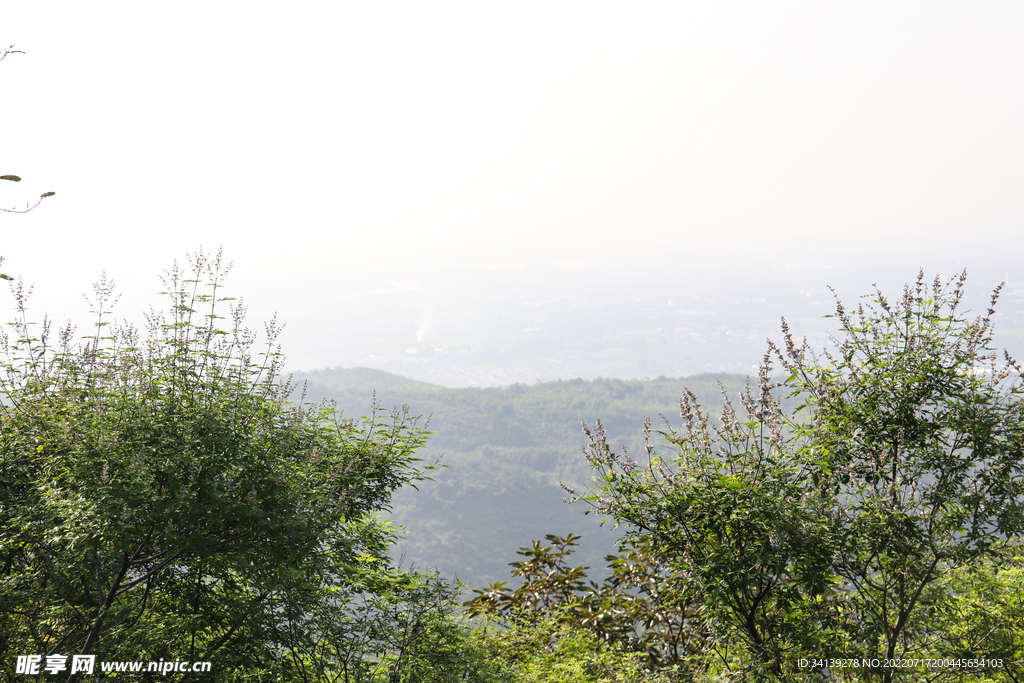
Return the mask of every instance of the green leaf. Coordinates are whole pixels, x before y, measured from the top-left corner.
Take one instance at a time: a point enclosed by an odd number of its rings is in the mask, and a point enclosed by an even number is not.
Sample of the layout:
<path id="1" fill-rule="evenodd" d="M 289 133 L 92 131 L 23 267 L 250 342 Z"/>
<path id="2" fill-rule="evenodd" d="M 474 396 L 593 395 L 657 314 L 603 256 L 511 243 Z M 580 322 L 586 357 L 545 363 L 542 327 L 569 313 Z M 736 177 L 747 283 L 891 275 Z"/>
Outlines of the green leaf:
<path id="1" fill-rule="evenodd" d="M 719 478 L 720 482 L 728 488 L 732 490 L 738 490 L 744 487 L 743 481 L 731 475 L 724 475 Z"/>

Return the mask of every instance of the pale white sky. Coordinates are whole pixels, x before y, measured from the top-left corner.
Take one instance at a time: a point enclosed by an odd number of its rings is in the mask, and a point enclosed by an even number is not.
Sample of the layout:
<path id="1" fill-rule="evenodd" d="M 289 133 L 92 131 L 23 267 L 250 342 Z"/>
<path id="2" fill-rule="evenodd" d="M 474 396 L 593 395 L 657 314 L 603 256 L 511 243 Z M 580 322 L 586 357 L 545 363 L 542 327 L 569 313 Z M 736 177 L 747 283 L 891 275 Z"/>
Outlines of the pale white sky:
<path id="1" fill-rule="evenodd" d="M 125 291 L 125 314 L 156 300 L 157 272 L 188 251 L 221 245 L 237 264 L 233 287 L 248 298 L 257 319 L 276 311 L 306 336 L 316 334 L 315 316 L 343 317 L 352 293 L 403 283 L 407 266 L 509 265 L 526 262 L 584 262 L 626 267 L 645 262 L 737 263 L 764 257 L 816 264 L 893 258 L 911 272 L 926 259 L 986 258 L 1016 267 L 1024 214 L 1024 4 L 1013 2 L 273 2 L 51 2 L 6 0 L 0 10 L 0 42 L 26 51 L 0 62 L 0 174 L 17 173 L 24 182 L 0 184 L 0 206 L 11 207 L 50 189 L 58 193 L 27 216 L 0 214 L 4 270 L 36 283 L 38 307 L 64 318 L 81 309 L 79 294 L 105 269 Z M 303 356 L 301 336 L 287 342 L 292 358 L 330 362 Z"/>

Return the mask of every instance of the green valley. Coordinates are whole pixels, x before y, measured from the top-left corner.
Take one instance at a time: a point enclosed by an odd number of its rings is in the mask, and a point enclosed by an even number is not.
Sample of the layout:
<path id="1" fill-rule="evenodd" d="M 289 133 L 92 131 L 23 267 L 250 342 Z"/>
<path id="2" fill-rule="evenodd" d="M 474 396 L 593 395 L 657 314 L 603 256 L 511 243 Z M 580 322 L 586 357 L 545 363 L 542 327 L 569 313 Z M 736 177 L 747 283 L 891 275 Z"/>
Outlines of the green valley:
<path id="1" fill-rule="evenodd" d="M 704 405 L 715 408 L 720 404 L 722 387 L 735 397 L 747 378 L 731 374 L 706 374 L 685 378 L 568 380 L 493 388 L 447 388 L 368 368 L 338 368 L 295 374 L 295 380 L 307 383 L 307 401 L 334 400 L 347 417 L 365 416 L 374 396 L 385 411 L 407 404 L 412 414 L 429 418 L 429 431 L 433 432 L 419 456 L 427 460 L 441 459 L 442 468 L 433 472 L 434 481 L 420 483 L 418 491 L 407 487 L 395 494 L 392 519 L 409 531 L 399 551 L 407 564 L 437 568 L 443 577 L 456 575 L 473 586 L 508 578 L 508 563 L 516 557 L 515 550 L 550 533 L 584 535 L 575 561 L 592 567 L 592 577 L 602 576 L 605 556 L 615 551 L 619 533 L 593 515 L 586 515 L 582 504 L 566 505 L 558 481 L 577 487 L 588 485 L 591 474 L 581 451 L 585 441 L 580 422 L 601 419 L 613 444 L 625 444 L 632 453 L 642 452 L 641 425 L 649 415 L 657 428 L 661 414 L 678 423 L 679 400 L 685 386 L 697 394 Z"/>

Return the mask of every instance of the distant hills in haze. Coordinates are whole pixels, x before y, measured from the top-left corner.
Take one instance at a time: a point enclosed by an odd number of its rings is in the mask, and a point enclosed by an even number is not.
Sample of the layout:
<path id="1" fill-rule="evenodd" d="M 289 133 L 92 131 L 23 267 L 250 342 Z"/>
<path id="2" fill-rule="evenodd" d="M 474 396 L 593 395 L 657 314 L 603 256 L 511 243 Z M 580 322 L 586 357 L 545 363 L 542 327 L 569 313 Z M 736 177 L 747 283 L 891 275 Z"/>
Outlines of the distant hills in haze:
<path id="1" fill-rule="evenodd" d="M 869 267 L 857 260 L 847 261 L 837 254 L 842 266 L 822 269 L 797 259 L 765 262 L 751 268 L 739 263 L 711 263 L 705 254 L 682 255 L 676 268 L 559 267 L 535 265 L 505 271 L 468 268 L 424 268 L 383 273 L 339 294 L 338 309 L 320 311 L 314 323 L 289 320 L 288 347 L 298 346 L 302 356 L 289 356 L 298 367 L 362 366 L 449 387 L 497 387 L 574 378 L 690 377 L 702 373 L 755 373 L 769 338 L 780 344 L 782 316 L 797 339 L 807 336 L 812 348 L 822 348 L 839 329 L 838 321 L 827 316 L 835 313 L 835 292 L 852 311 L 877 283 L 891 300 L 898 297 L 905 283 L 916 278 L 919 262 Z M 1024 357 L 1024 279 L 996 267 L 973 266 L 962 306 L 981 314 L 987 310 L 993 286 L 1012 274 L 1014 284 L 1004 289 L 996 313 L 997 344 L 1016 357 Z M 936 272 L 925 263 L 928 280 Z"/>
<path id="2" fill-rule="evenodd" d="M 575 562 L 593 567 L 592 576 L 600 575 L 605 554 L 616 552 L 616 541 L 623 531 L 604 526 L 580 504 L 566 505 L 558 479 L 585 491 L 592 476 L 581 450 L 586 440 L 580 422 L 602 420 L 611 444 L 625 444 L 633 453 L 642 452 L 642 425 L 648 415 L 663 428 L 662 414 L 678 425 L 678 400 L 688 386 L 705 406 L 717 414 L 723 387 L 734 398 L 746 383 L 744 375 L 706 374 L 684 378 L 567 380 L 484 388 L 449 388 L 374 369 L 357 367 L 328 369 L 295 374 L 295 380 L 306 383 L 307 401 L 334 400 L 347 417 L 367 415 L 374 395 L 384 410 L 408 405 L 412 414 L 428 418 L 432 434 L 421 457 L 431 460 L 441 456 L 445 468 L 433 472 L 434 481 L 397 493 L 391 518 L 409 531 L 398 551 L 405 563 L 437 568 L 445 577 L 456 575 L 474 586 L 508 578 L 508 563 L 517 559 L 515 550 L 549 533 L 584 535 Z"/>
<path id="3" fill-rule="evenodd" d="M 821 349 L 837 331 L 832 286 L 851 311 L 875 281 L 893 298 L 918 269 L 865 268 L 860 264 L 817 270 L 806 265 L 765 264 L 763 268 L 676 269 L 638 273 L 610 268 L 558 269 L 529 266 L 509 273 L 467 270 L 417 272 L 417 289 L 398 287 L 386 294 L 351 295 L 345 316 L 319 321 L 316 334 L 331 339 L 316 352 L 354 366 L 297 373 L 311 400 L 334 399 L 347 416 L 366 415 L 374 394 L 385 409 L 407 404 L 414 415 L 430 416 L 431 436 L 422 457 L 447 464 L 418 490 L 402 490 L 395 498 L 392 518 L 410 531 L 402 547 L 406 562 L 437 567 L 444 575 L 458 575 L 473 584 L 505 579 L 516 549 L 548 534 L 584 534 L 577 561 L 600 568 L 622 530 L 599 529 L 597 518 L 583 515 L 583 505 L 564 505 L 558 479 L 584 491 L 592 477 L 582 453 L 581 421 L 603 420 L 610 443 L 642 451 L 642 422 L 650 416 L 657 430 L 662 414 L 678 424 L 678 400 L 687 386 L 717 415 L 723 386 L 734 397 L 747 381 L 743 374 L 695 374 L 708 371 L 755 372 L 768 336 L 780 342 L 780 316 L 784 315 L 797 339 L 806 335 L 812 348 Z M 1024 357 L 1024 290 L 1017 284 L 1004 290 L 995 319 L 997 345 Z M 991 287 L 1010 274 L 988 266 L 973 269 L 963 306 L 980 313 L 987 309 Z M 615 377 L 671 375 L 645 379 L 608 379 Z"/>

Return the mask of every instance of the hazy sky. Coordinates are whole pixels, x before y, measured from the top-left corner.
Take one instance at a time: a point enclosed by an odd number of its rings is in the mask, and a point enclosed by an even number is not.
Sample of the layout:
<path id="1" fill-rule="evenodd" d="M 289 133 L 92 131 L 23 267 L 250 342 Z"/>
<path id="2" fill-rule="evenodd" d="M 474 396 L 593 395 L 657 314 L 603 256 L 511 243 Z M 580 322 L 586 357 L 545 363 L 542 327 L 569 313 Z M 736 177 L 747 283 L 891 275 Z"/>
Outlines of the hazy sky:
<path id="1" fill-rule="evenodd" d="M 1019 238 L 1024 217 L 1024 4 L 1013 2 L 378 2 L 6 2 L 0 10 L 0 42 L 24 51 L 0 63 L 3 98 L 0 173 L 17 173 L 24 182 L 0 184 L 0 205 L 10 208 L 51 189 L 58 194 L 28 215 L 0 214 L 4 270 L 36 283 L 38 307 L 64 317 L 81 308 L 79 294 L 105 269 L 126 292 L 125 313 L 140 309 L 160 289 L 155 274 L 188 251 L 222 245 L 237 264 L 234 289 L 247 296 L 257 319 L 275 310 L 306 336 L 315 334 L 314 314 L 342 317 L 354 294 L 407 282 L 410 266 L 506 267 L 525 262 L 602 264 L 606 267 L 780 261 L 822 265 L 861 259 L 949 268 L 968 256 L 1011 271 L 1024 253 Z M 324 362 L 304 355 L 301 337 L 288 340 L 293 358 Z"/>

